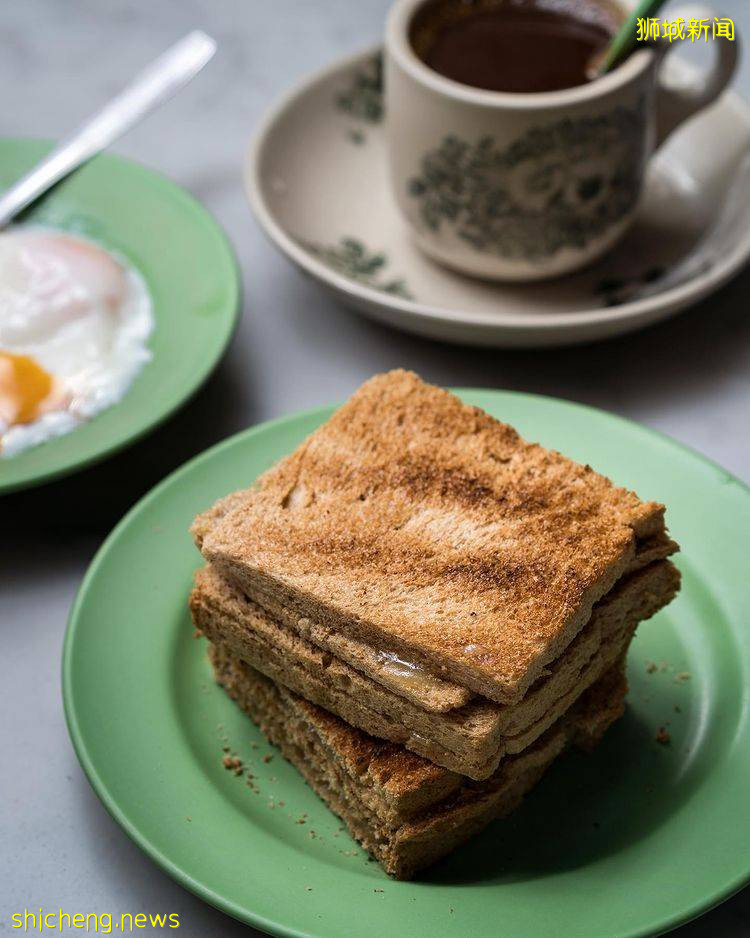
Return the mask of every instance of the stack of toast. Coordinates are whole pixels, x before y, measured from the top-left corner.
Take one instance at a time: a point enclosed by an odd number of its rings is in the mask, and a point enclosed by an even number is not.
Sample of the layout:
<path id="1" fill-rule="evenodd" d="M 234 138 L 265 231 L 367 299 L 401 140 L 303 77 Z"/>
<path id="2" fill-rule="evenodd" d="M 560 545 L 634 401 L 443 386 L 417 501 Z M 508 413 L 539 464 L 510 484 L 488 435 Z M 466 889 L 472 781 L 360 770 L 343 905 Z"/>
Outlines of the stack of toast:
<path id="1" fill-rule="evenodd" d="M 207 638 L 217 679 L 391 875 L 408 878 L 514 807 L 567 745 L 593 746 L 625 707 L 625 656 L 636 627 L 671 600 L 679 588 L 679 574 L 668 558 L 678 548 L 665 531 L 663 505 L 643 501 L 588 468 L 521 438 L 512 428 L 407 372 L 397 371 L 372 378 L 330 419 L 251 488 L 227 496 L 195 520 L 193 534 L 207 564 L 197 574 L 190 602 L 194 624 Z"/>

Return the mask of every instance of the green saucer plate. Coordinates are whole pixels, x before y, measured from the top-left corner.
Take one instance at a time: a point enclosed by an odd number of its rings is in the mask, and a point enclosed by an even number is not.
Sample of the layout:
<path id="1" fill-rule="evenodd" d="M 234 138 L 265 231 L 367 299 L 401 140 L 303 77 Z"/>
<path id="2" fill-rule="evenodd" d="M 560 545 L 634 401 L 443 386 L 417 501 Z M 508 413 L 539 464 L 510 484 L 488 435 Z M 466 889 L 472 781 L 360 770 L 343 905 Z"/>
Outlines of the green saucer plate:
<path id="1" fill-rule="evenodd" d="M 328 408 L 265 423 L 213 447 L 167 478 L 136 506 L 113 531 L 89 569 L 72 610 L 64 648 L 63 691 L 69 730 L 81 764 L 105 806 L 133 840 L 175 880 L 219 909 L 272 934 L 300 936 L 481 936 L 609 938 L 659 934 L 701 913 L 743 886 L 750 877 L 750 706 L 750 634 L 746 539 L 750 524 L 750 491 L 723 470 L 657 433 L 608 414 L 559 400 L 490 390 L 462 390 L 462 398 L 515 425 L 523 435 L 592 465 L 642 495 L 667 503 L 669 528 L 682 547 L 683 590 L 673 604 L 639 629 L 627 662 L 631 687 L 627 712 L 593 754 L 571 753 L 555 764 L 517 813 L 493 826 L 412 883 L 393 882 L 368 858 L 294 770 L 212 682 L 203 639 L 194 639 L 186 607 L 192 574 L 201 562 L 187 532 L 193 516 L 226 492 L 246 486 L 329 416 Z M 226 750 L 243 760 L 239 775 L 221 765 Z"/>
<path id="2" fill-rule="evenodd" d="M 145 279 L 153 301 L 155 326 L 148 343 L 153 358 L 143 367 L 120 402 L 68 434 L 0 461 L 0 494 L 50 481 L 108 456 L 160 424 L 202 385 L 217 363 L 231 338 L 238 314 L 240 289 L 236 263 L 227 239 L 212 218 L 192 196 L 158 174 L 128 160 L 110 155 L 100 155 L 53 189 L 21 218 L 20 224 L 46 225 L 87 237 L 125 258 Z M 25 139 L 0 139 L 0 190 L 5 188 L 33 166 L 51 148 L 50 142 Z"/>

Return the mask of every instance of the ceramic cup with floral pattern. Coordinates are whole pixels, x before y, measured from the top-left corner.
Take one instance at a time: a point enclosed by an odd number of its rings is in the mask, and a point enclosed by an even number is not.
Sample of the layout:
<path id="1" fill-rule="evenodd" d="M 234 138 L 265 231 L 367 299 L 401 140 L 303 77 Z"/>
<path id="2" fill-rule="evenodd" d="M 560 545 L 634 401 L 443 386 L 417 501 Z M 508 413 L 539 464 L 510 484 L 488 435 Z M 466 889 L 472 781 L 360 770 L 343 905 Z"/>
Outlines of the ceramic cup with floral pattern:
<path id="1" fill-rule="evenodd" d="M 493 279 L 536 280 L 564 274 L 586 265 L 608 250 L 626 231 L 635 214 L 648 158 L 676 127 L 715 100 L 729 82 L 736 66 L 738 41 L 717 38 L 712 68 L 690 87 L 670 87 L 660 75 L 665 54 L 679 42 L 636 50 L 622 65 L 603 77 L 573 88 L 541 93 L 509 93 L 483 90 L 453 81 L 428 67 L 414 52 L 410 39 L 411 22 L 426 0 L 396 0 L 387 20 L 385 51 L 386 137 L 391 178 L 397 202 L 420 247 L 429 257 L 467 274 Z M 669 19 L 715 18 L 713 11 L 694 6 L 670 12 Z"/>

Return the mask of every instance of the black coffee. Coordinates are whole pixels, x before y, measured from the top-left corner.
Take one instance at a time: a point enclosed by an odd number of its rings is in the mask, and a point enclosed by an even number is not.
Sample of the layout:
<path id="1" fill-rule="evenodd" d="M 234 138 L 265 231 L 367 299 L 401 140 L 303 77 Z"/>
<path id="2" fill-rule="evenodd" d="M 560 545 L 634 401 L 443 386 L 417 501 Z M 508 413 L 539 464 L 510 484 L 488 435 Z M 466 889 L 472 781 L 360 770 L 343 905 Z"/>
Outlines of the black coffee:
<path id="1" fill-rule="evenodd" d="M 478 88 L 507 92 L 541 92 L 559 90 L 585 84 L 592 79 L 592 67 L 608 46 L 621 21 L 616 7 L 610 3 L 591 0 L 473 0 L 433 0 L 419 10 L 411 25 L 411 42 L 418 56 L 435 71 L 455 81 Z"/>

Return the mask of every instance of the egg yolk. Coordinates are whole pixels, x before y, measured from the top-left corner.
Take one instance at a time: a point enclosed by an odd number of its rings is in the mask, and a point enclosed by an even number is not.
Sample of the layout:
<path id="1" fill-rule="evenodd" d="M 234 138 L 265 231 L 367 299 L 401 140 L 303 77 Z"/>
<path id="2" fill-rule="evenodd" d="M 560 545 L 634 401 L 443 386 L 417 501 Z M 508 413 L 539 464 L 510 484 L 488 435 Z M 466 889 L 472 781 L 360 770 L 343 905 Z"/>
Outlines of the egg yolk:
<path id="1" fill-rule="evenodd" d="M 55 379 L 31 357 L 0 351 L 0 420 L 7 425 L 30 423 L 52 408 L 59 398 Z"/>

